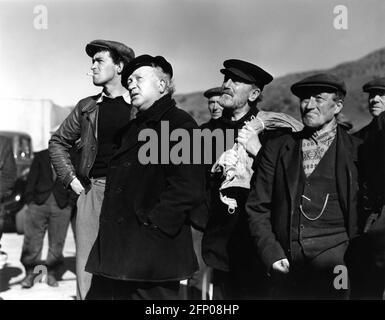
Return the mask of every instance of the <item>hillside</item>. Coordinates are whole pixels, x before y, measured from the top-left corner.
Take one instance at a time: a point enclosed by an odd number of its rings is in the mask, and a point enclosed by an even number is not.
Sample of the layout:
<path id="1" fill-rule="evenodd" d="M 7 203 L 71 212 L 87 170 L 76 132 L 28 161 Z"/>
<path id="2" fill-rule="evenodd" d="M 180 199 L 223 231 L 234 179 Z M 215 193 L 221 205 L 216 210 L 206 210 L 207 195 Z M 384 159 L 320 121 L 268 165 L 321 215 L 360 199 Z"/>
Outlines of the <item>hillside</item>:
<path id="1" fill-rule="evenodd" d="M 295 73 L 274 79 L 263 91 L 263 101 L 259 104 L 259 108 L 265 110 L 285 112 L 299 119 L 299 113 L 298 100 L 290 91 L 290 86 L 295 82 L 309 75 L 319 72 L 330 72 L 344 79 L 346 83 L 348 92 L 346 98 L 343 113 L 354 124 L 354 128 L 358 129 L 370 121 L 370 116 L 367 110 L 367 94 L 362 93 L 362 85 L 375 76 L 385 76 L 385 48 L 369 54 L 358 60 L 340 64 L 332 68 L 324 70 L 315 70 L 299 73 Z M 189 112 L 197 121 L 200 124 L 208 120 L 209 116 L 206 99 L 203 97 L 202 92 L 197 92 L 193 93 L 176 95 L 176 99 L 182 108 Z"/>

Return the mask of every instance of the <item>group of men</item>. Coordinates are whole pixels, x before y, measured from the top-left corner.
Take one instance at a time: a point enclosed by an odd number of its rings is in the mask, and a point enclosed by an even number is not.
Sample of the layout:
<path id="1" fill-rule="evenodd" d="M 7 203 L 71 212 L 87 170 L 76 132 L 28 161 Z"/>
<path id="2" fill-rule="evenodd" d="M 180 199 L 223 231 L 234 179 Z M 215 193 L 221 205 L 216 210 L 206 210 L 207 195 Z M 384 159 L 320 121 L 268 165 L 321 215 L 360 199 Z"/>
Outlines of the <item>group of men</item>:
<path id="1" fill-rule="evenodd" d="M 379 172 L 385 172 L 385 155 L 369 157 L 369 150 L 373 155 L 383 144 L 384 122 L 380 114 L 385 108 L 385 79 L 377 79 L 365 85 L 364 90 L 369 93 L 370 111 L 375 118 L 363 137 L 352 136 L 337 122 L 347 90 L 344 81 L 331 74 L 316 74 L 293 84 L 290 91 L 299 98 L 303 129 L 295 133 L 288 129 L 266 130 L 266 124 L 261 120 L 262 127 L 256 129 L 244 124 L 258 117 L 262 90 L 274 79 L 270 74 L 255 64 L 235 59 L 226 60 L 221 73 L 225 76 L 222 86 L 205 92 L 213 118 L 200 129 L 214 131 L 233 131 L 236 143 L 242 146 L 253 161 L 253 175 L 249 188 L 235 186 L 219 192 L 226 173 L 210 170 L 216 159 L 209 163 L 192 161 L 195 150 L 190 142 L 187 161 L 178 164 L 171 162 L 143 164 L 138 154 L 145 141 L 138 136 L 145 130 L 153 130 L 159 135 L 154 150 L 163 160 L 165 148 L 169 156 L 180 143 L 179 137 L 167 137 L 168 145 L 162 145 L 162 124 L 167 123 L 171 131 L 182 128 L 190 138 L 198 126 L 190 115 L 177 107 L 174 99 L 173 68 L 163 56 L 142 55 L 135 58 L 134 51 L 122 43 L 105 40 L 95 40 L 86 45 L 86 52 L 91 58 L 93 83 L 103 88 L 101 93 L 81 100 L 49 141 L 49 155 L 58 178 L 77 194 L 76 249 L 77 295 L 79 299 L 181 299 L 180 281 L 194 278 L 203 261 L 198 262 L 191 232 L 199 236 L 203 260 L 213 271 L 213 299 L 313 298 L 349 298 L 355 287 L 355 279 L 348 277 L 348 285 L 336 286 L 335 266 L 357 269 L 351 244 L 378 225 L 378 234 L 382 236 L 381 225 L 384 187 Z M 237 165 L 239 155 L 235 149 L 227 152 L 223 162 L 225 167 Z M 78 147 L 79 163 L 75 167 L 69 152 L 76 142 Z M 236 199 L 237 206 L 230 211 L 223 197 Z M 381 254 L 370 241 L 366 241 L 364 250 Z M 383 264 L 377 273 L 384 278 Z M 357 287 L 366 281 L 358 278 Z"/>

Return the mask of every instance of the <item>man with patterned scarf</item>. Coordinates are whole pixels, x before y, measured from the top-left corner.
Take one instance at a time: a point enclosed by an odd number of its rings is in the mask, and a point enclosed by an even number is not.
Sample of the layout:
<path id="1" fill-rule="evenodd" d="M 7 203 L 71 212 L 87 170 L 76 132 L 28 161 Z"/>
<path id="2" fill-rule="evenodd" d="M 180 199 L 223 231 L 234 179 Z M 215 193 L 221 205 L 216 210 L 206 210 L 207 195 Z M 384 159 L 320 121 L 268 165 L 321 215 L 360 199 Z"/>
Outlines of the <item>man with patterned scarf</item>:
<path id="1" fill-rule="evenodd" d="M 246 210 L 249 216 L 249 225 L 256 248 L 255 254 L 262 258 L 267 273 L 271 276 L 273 298 L 320 299 L 346 299 L 349 295 L 349 284 L 345 256 L 349 242 L 357 233 L 357 212 L 356 207 L 358 187 L 357 148 L 361 140 L 347 134 L 344 128 L 337 124 L 337 116 L 342 111 L 346 88 L 344 82 L 336 76 L 329 74 L 317 74 L 306 78 L 292 85 L 291 90 L 299 98 L 302 121 L 305 127 L 302 131 L 283 135 L 266 143 L 259 154 L 260 160 L 256 167 L 255 183 L 247 201 Z"/>

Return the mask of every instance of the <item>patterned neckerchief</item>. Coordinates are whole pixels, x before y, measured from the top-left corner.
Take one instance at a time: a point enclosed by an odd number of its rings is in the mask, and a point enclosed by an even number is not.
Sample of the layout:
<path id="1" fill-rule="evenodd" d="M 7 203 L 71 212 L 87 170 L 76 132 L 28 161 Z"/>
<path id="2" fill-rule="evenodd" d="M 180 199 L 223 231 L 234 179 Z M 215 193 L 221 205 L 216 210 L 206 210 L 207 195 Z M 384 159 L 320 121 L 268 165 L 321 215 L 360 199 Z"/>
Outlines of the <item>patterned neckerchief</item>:
<path id="1" fill-rule="evenodd" d="M 304 138 L 302 141 L 303 167 L 306 177 L 309 177 L 319 163 L 322 158 L 334 140 L 337 130 L 337 124 L 334 119 L 333 122 L 325 128 L 315 132 L 308 138 Z"/>

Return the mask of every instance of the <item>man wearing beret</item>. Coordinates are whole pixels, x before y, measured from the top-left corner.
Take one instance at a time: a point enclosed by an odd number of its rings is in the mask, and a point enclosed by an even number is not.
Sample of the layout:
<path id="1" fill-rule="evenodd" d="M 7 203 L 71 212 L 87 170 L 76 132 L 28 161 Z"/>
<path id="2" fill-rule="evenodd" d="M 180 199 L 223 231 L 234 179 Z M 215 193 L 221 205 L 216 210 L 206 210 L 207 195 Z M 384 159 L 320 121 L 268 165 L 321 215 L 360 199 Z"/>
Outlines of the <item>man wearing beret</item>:
<path id="1" fill-rule="evenodd" d="M 58 177 L 66 187 L 70 187 L 79 197 L 77 204 L 76 239 L 76 255 L 77 295 L 78 299 L 84 299 L 90 287 L 92 275 L 84 270 L 89 253 L 97 235 L 98 230 L 100 209 L 103 200 L 108 163 L 115 150 L 114 136 L 117 132 L 131 120 L 131 107 L 128 91 L 121 85 L 121 77 L 124 66 L 134 58 L 134 50 L 119 42 L 106 40 L 94 40 L 86 45 L 86 53 L 92 60 L 91 70 L 94 85 L 102 88 L 102 92 L 97 95 L 88 97 L 80 100 L 74 109 L 51 138 L 49 144 L 49 150 L 51 161 L 56 171 Z M 79 138 L 80 159 L 78 169 L 76 171 L 71 160 L 69 151 Z"/>
<path id="2" fill-rule="evenodd" d="M 356 273 L 361 282 L 354 292 L 355 298 L 360 298 L 383 299 L 385 283 L 385 215 L 383 211 L 385 190 L 385 150 L 384 146 L 385 138 L 385 77 L 378 77 L 364 84 L 363 91 L 368 93 L 368 105 L 369 111 L 373 118 L 370 123 L 355 134 L 359 138 L 363 139 L 363 143 L 360 147 L 359 152 L 359 156 L 362 179 L 361 183 L 362 193 L 361 217 L 364 235 L 361 239 L 360 246 L 362 251 L 359 252 L 360 260 L 358 264 L 360 267 Z"/>
<path id="3" fill-rule="evenodd" d="M 265 287 L 266 277 L 261 267 L 261 263 L 253 253 L 253 245 L 248 226 L 246 213 L 244 209 L 244 205 L 248 195 L 249 189 L 236 187 L 226 189 L 226 197 L 236 199 L 238 206 L 234 213 L 230 214 L 227 205 L 222 202 L 219 195 L 219 189 L 223 180 L 222 174 L 214 173 L 208 184 L 210 188 L 210 215 L 204 234 L 202 242 L 202 252 L 205 263 L 213 269 L 213 299 L 242 299 L 263 298 L 265 294 Z M 249 62 L 235 59 L 224 60 L 224 68 L 220 70 L 224 77 L 219 103 L 224 108 L 222 116 L 216 120 L 212 130 L 234 130 L 235 139 L 240 138 L 238 131 L 250 120 L 258 114 L 257 104 L 261 97 L 261 93 L 265 85 L 271 82 L 273 78 L 270 74 L 258 66 Z M 261 133 L 259 137 L 262 144 L 266 141 L 266 133 Z M 230 156 L 226 161 L 232 162 L 237 156 L 230 152 Z M 240 137 L 246 141 L 247 137 Z M 225 146 L 227 145 L 225 133 Z"/>
<path id="4" fill-rule="evenodd" d="M 208 100 L 208 108 L 211 117 L 209 121 L 205 123 L 200 126 L 201 129 L 208 128 L 215 128 L 215 124 L 216 120 L 220 118 L 222 116 L 223 108 L 220 104 L 219 102 L 222 92 L 222 88 L 220 87 L 217 87 L 206 90 L 203 94 Z"/>
<path id="5" fill-rule="evenodd" d="M 190 213 L 197 207 L 205 205 L 204 188 L 205 183 L 203 166 L 192 164 L 192 153 L 190 149 L 188 160 L 177 164 L 170 150 L 177 144 L 161 128 L 167 125 L 170 133 L 177 129 L 190 135 L 197 125 L 193 118 L 184 111 L 176 107 L 176 103 L 172 96 L 174 89 L 172 78 L 173 72 L 171 64 L 161 56 L 142 55 L 133 60 L 124 71 L 122 83 L 128 88 L 133 105 L 138 111 L 135 119 L 122 130 L 120 147 L 111 159 L 107 176 L 105 196 L 100 217 L 100 229 L 85 269 L 95 275 L 87 299 L 180 299 L 179 282 L 191 277 L 198 268 L 198 265 L 192 242 Z M 153 159 L 148 163 L 141 151 L 147 142 L 139 136 L 146 132 L 155 133 L 156 139 L 152 140 L 150 153 L 163 154 L 161 158 Z M 161 142 L 168 140 L 170 145 Z"/>
<path id="6" fill-rule="evenodd" d="M 344 299 L 348 297 L 349 287 L 344 258 L 349 242 L 357 233 L 357 212 L 356 207 L 358 187 L 357 150 L 360 140 L 347 134 L 344 128 L 337 124 L 336 117 L 341 112 L 346 91 L 344 82 L 336 76 L 329 74 L 317 74 L 306 78 L 292 85 L 290 90 L 299 98 L 301 115 L 304 128 L 302 132 L 286 134 L 268 141 L 260 152 L 260 160 L 257 164 L 255 182 L 246 204 L 246 210 L 249 216 L 249 224 L 256 248 L 256 252 L 264 262 L 265 269 L 275 283 L 272 294 L 277 298 L 316 299 Z M 336 266 L 340 268 L 336 275 L 333 271 Z M 335 279 L 339 274 L 341 278 Z"/>

